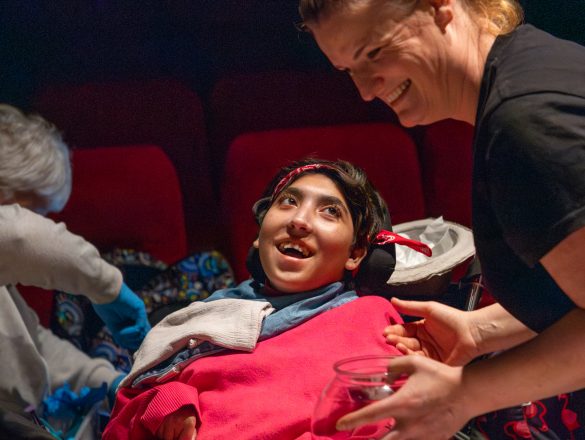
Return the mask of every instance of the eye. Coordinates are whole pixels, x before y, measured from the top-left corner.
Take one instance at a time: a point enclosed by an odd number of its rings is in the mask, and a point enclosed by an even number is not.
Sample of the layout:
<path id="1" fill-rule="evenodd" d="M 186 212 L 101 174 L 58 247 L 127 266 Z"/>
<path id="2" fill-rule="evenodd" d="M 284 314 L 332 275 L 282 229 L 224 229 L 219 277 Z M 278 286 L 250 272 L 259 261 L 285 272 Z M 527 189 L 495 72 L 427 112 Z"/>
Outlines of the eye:
<path id="1" fill-rule="evenodd" d="M 293 206 L 297 204 L 297 202 L 295 198 L 289 194 L 282 194 L 278 199 L 278 204 L 281 205 L 289 206 Z"/>
<path id="2" fill-rule="evenodd" d="M 370 60 L 375 60 L 380 53 L 383 47 L 381 46 L 367 52 L 366 57 Z"/>
<path id="3" fill-rule="evenodd" d="M 328 215 L 337 218 L 341 217 L 341 210 L 338 206 L 332 205 L 324 208 L 323 211 Z"/>

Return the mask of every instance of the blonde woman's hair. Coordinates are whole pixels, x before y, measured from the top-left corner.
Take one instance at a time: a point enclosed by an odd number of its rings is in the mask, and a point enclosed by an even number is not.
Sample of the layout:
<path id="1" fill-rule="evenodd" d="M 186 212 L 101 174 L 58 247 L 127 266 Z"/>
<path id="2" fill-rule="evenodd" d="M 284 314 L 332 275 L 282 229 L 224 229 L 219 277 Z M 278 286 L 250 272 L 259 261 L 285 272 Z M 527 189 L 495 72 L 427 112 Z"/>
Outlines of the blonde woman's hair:
<path id="1" fill-rule="evenodd" d="M 487 22 L 487 31 L 494 35 L 500 35 L 512 32 L 523 20 L 523 9 L 517 0 L 459 0 L 472 12 L 475 19 Z M 403 11 L 414 11 L 420 0 L 299 0 L 299 11 L 302 21 L 300 27 L 305 29 L 307 24 L 318 23 L 320 19 L 340 11 L 378 2 L 380 6 L 388 4 L 395 6 L 401 6 Z"/>
<path id="2" fill-rule="evenodd" d="M 37 210 L 42 213 L 61 211 L 68 199 L 71 191 L 71 170 L 69 149 L 54 125 L 50 123 L 40 116 L 32 114 L 26 115 L 19 110 L 9 105 L 0 104 L 0 191 L 5 199 L 9 199 L 18 194 L 33 194 L 40 198 L 45 205 Z"/>
<path id="3" fill-rule="evenodd" d="M 522 8 L 517 0 L 464 0 L 467 5 L 475 12 L 477 16 L 486 18 L 488 25 L 488 32 L 496 36 L 510 33 L 519 25 L 522 23 L 524 17 Z"/>

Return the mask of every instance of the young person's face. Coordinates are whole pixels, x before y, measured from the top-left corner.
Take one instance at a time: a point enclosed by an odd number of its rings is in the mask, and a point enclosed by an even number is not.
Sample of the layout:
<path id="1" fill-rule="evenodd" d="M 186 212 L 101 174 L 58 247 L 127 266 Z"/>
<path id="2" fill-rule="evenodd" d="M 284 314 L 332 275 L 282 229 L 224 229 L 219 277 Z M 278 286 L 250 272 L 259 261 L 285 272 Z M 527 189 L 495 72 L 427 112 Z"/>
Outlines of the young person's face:
<path id="1" fill-rule="evenodd" d="M 324 174 L 308 174 L 299 178 L 280 193 L 266 214 L 260 228 L 259 238 L 253 244 L 258 248 L 263 269 L 272 287 L 279 291 L 287 293 L 311 290 L 342 279 L 345 270 L 355 270 L 365 254 L 365 250 L 352 249 L 354 230 L 351 216 L 345 198 L 334 182 Z"/>

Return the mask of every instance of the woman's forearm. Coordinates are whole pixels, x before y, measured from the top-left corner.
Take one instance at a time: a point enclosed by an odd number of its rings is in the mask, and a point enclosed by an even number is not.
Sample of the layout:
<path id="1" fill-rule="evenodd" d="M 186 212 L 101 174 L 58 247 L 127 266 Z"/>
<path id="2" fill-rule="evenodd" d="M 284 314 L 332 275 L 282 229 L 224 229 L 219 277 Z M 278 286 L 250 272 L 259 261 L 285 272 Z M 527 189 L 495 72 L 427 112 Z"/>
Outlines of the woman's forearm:
<path id="1" fill-rule="evenodd" d="M 511 348 L 527 341 L 535 337 L 536 333 L 531 330 L 515 318 L 500 305 L 496 303 L 487 307 L 471 312 L 470 315 L 474 337 L 480 354 L 485 354 Z"/>
<path id="2" fill-rule="evenodd" d="M 585 345 L 582 338 L 585 333 L 585 309 L 574 309 L 554 325 L 529 341 L 490 359 L 468 365 L 464 369 L 463 378 L 465 399 L 474 409 L 475 415 L 514 405 L 522 402 L 540 399 L 579 389 L 585 388 Z"/>

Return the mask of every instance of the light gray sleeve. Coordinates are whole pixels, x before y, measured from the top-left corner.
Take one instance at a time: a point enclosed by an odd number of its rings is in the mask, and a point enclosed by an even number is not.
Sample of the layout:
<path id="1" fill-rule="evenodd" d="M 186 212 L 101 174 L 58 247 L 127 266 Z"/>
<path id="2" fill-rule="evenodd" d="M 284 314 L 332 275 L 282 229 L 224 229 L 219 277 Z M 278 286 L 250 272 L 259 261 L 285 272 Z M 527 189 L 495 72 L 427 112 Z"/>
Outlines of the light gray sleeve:
<path id="1" fill-rule="evenodd" d="M 83 386 L 98 387 L 105 381 L 109 387 L 113 380 L 122 373 L 115 370 L 112 364 L 101 358 L 91 358 L 67 341 L 59 338 L 50 331 L 38 324 L 37 333 L 38 349 L 47 364 L 51 386 L 53 390 L 61 386 L 67 381 L 77 393 Z"/>
<path id="2" fill-rule="evenodd" d="M 115 300 L 121 288 L 122 276 L 119 270 L 102 259 L 97 249 L 81 237 L 69 232 L 64 223 L 56 223 L 17 205 L 0 206 L 0 285 L 15 284 L 31 285 L 47 289 L 57 289 L 73 294 L 83 294 L 95 303 L 108 303 Z"/>
<path id="3" fill-rule="evenodd" d="M 70 343 L 53 335 L 49 330 L 41 326 L 36 314 L 13 286 L 0 286 L 0 352 L 2 356 L 2 363 L 0 367 L 0 400 L 12 401 L 38 405 L 46 395 L 62 385 L 66 380 L 76 392 L 83 386 L 98 387 L 105 381 L 109 386 L 114 379 L 120 375 L 107 360 L 90 358 Z"/>

